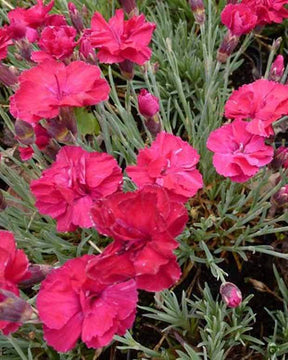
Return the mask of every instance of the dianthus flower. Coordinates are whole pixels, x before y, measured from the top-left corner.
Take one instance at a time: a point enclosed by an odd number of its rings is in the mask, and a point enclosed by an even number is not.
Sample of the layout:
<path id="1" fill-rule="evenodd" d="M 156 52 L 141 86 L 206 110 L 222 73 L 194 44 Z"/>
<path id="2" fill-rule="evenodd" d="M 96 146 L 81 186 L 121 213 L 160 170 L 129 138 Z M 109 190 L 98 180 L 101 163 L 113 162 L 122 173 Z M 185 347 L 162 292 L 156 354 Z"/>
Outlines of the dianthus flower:
<path id="1" fill-rule="evenodd" d="M 71 63 L 67 66 L 54 60 L 46 60 L 33 68 L 22 73 L 19 78 L 19 88 L 16 92 L 10 99 L 10 111 L 14 117 L 31 123 L 35 123 L 44 118 L 48 119 L 56 117 L 59 113 L 61 107 L 78 107 L 94 105 L 108 99 L 110 88 L 106 80 L 100 77 L 101 72 L 98 66 L 90 65 L 81 61 L 76 61 Z"/>
<path id="2" fill-rule="evenodd" d="M 247 85 L 241 86 L 238 90 L 234 91 L 226 103 L 225 108 L 225 117 L 230 118 L 244 120 L 244 119 L 249 120 L 246 130 L 253 134 L 268 137 L 274 134 L 272 123 L 288 113 L 288 86 L 264 79 L 260 79 Z"/>
<path id="3" fill-rule="evenodd" d="M 45 27 L 41 34 L 38 44 L 41 50 L 33 52 L 31 59 L 37 62 L 40 62 L 46 59 L 54 58 L 59 60 L 63 60 L 68 57 L 72 55 L 74 48 L 77 44 L 74 40 L 76 36 L 77 32 L 73 27 L 69 26 L 48 26 L 50 27 Z"/>
<path id="4" fill-rule="evenodd" d="M 105 153 L 92 152 L 88 152 L 77 146 L 64 146 L 59 152 L 55 161 L 52 166 L 43 172 L 41 178 L 31 182 L 31 190 L 36 198 L 36 206 L 42 214 L 48 215 L 57 220 L 57 231 L 74 231 L 78 226 L 88 228 L 92 226 L 90 215 L 90 208 L 95 200 L 113 193 L 119 189 L 122 183 L 122 175 L 121 170 L 116 161 L 112 156 Z"/>
<path id="5" fill-rule="evenodd" d="M 126 281 L 107 284 L 101 282 L 101 276 L 97 277 L 97 281 L 89 279 L 85 270 L 87 264 L 96 256 L 90 255 L 85 256 L 67 261 L 64 265 L 48 274 L 46 278 L 42 283 L 37 299 L 37 306 L 39 313 L 39 318 L 43 323 L 44 337 L 48 344 L 60 352 L 67 352 L 73 348 L 79 338 L 90 348 L 99 348 L 107 345 L 112 341 L 114 334 L 124 335 L 127 329 L 133 325 L 136 312 L 137 296 L 136 284 L 133 279 Z"/>
<path id="6" fill-rule="evenodd" d="M 283 19 L 288 18 L 288 10 L 284 7 L 288 2 L 287 0 L 242 0 L 241 4 L 247 5 L 256 14 L 258 19 L 257 21 L 257 25 L 263 25 L 273 23 L 282 23 Z"/>
<path id="7" fill-rule="evenodd" d="M 12 42 L 9 35 L 8 36 L 7 27 L 3 27 L 1 28 L 0 29 L 0 60 L 6 58 L 8 50 L 8 46 L 12 44 Z"/>
<path id="8" fill-rule="evenodd" d="M 229 178 L 233 181 L 241 183 L 246 181 L 256 174 L 259 170 L 259 168 L 271 162 L 273 157 L 273 147 L 265 145 L 265 138 L 257 135 L 254 135 L 247 131 L 248 124 L 246 122 L 239 120 L 235 120 L 233 123 L 225 125 L 211 132 L 207 141 L 207 146 L 210 151 L 214 152 L 213 160 L 213 164 L 219 174 Z"/>
<path id="9" fill-rule="evenodd" d="M 126 60 L 142 65 L 151 58 L 151 50 L 148 46 L 151 40 L 152 34 L 156 26 L 154 23 L 146 22 L 145 15 L 134 16 L 124 22 L 124 12 L 121 8 L 120 10 L 116 10 L 115 15 L 107 22 L 99 12 L 94 13 L 91 23 L 91 30 L 88 31 L 89 36 L 92 46 L 100 50 L 97 55 L 100 62 L 112 64 L 113 63 L 120 63 Z"/>
<path id="10" fill-rule="evenodd" d="M 26 37 L 30 42 L 34 42 L 38 37 L 37 28 L 41 26 L 56 25 L 65 25 L 66 23 L 65 18 L 61 15 L 52 14 L 48 14 L 54 5 L 54 0 L 45 6 L 43 3 L 43 0 L 37 0 L 37 4 L 28 9 L 21 8 L 17 8 L 9 12 L 8 16 L 10 23 L 9 28 L 8 26 L 10 37 L 17 40 Z"/>
<path id="11" fill-rule="evenodd" d="M 138 288 L 149 291 L 160 291 L 173 285 L 180 278 L 181 270 L 172 251 L 178 247 L 178 243 L 174 238 L 182 232 L 188 219 L 185 207 L 180 202 L 172 202 L 165 190 L 158 186 L 152 185 L 131 193 L 116 193 L 104 199 L 95 202 L 91 212 L 96 229 L 102 234 L 111 236 L 115 241 L 105 249 L 102 255 L 109 262 L 120 262 L 129 276 L 135 278 Z M 93 273 L 92 264 L 89 271 Z M 98 273 L 94 271 L 94 277 Z"/>
<path id="12" fill-rule="evenodd" d="M 17 286 L 21 281 L 29 278 L 30 274 L 28 270 L 29 263 L 24 251 L 16 248 L 14 236 L 11 232 L 2 230 L 0 230 L 0 289 L 6 290 L 11 292 L 18 296 L 19 292 Z M 21 324 L 13 322 L 5 321 L 0 321 L 0 330 L 6 335 L 17 330 Z"/>
<path id="13" fill-rule="evenodd" d="M 249 33 L 256 25 L 257 21 L 257 17 L 251 8 L 241 3 L 237 4 L 227 4 L 221 14 L 221 20 L 224 25 L 230 30 L 233 35 L 239 36 Z"/>
<path id="14" fill-rule="evenodd" d="M 173 200 L 182 201 L 184 202 L 194 195 L 203 185 L 202 177 L 196 166 L 199 160 L 199 156 L 196 150 L 186 142 L 179 137 L 161 131 L 153 142 L 150 148 L 145 148 L 139 151 L 137 158 L 137 164 L 126 168 L 127 173 L 136 184 L 140 188 L 148 184 L 157 184 L 165 188 Z"/>

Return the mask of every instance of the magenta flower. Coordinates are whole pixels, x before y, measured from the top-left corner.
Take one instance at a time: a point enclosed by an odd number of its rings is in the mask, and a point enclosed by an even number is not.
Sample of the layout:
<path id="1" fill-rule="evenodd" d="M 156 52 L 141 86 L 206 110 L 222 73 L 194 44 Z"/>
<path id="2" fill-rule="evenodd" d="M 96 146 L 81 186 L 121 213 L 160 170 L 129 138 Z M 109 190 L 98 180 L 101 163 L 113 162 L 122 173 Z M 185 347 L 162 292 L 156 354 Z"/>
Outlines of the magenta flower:
<path id="1" fill-rule="evenodd" d="M 85 270 L 88 263 L 96 257 L 92 255 L 86 255 L 79 258 L 72 259 L 68 261 L 61 267 L 49 273 L 46 278 L 42 283 L 37 299 L 37 306 L 39 313 L 39 318 L 43 323 L 44 337 L 48 344 L 56 350 L 60 352 L 67 352 L 73 348 L 79 338 L 90 348 L 99 348 L 107 345 L 112 341 L 114 334 L 124 335 L 127 329 L 133 325 L 136 312 L 136 306 L 138 298 L 135 281 L 131 279 L 127 281 L 110 283 L 101 282 L 102 278 L 98 276 L 97 281 L 90 279 Z"/>
<path id="2" fill-rule="evenodd" d="M 288 86 L 264 79 L 260 79 L 247 85 L 241 86 L 238 90 L 234 91 L 226 103 L 225 108 L 225 116 L 228 118 L 244 120 L 249 120 L 246 130 L 253 134 L 268 137 L 274 134 L 272 123 L 288 113 Z"/>
<path id="3" fill-rule="evenodd" d="M 31 123 L 35 123 L 44 118 L 49 119 L 58 116 L 61 107 L 79 107 L 93 105 L 97 104 L 108 99 L 110 88 L 106 80 L 100 77 L 101 73 L 99 67 L 91 65 L 81 61 L 76 61 L 71 63 L 67 66 L 54 60 L 47 60 L 29 70 L 24 71 L 19 78 L 19 87 L 14 96 L 10 97 L 10 111 L 14 117 Z"/>
<path id="4" fill-rule="evenodd" d="M 125 22 L 124 17 L 124 11 L 120 9 L 115 11 L 115 15 L 107 22 L 100 13 L 95 12 L 91 22 L 91 31 L 88 32 L 92 46 L 100 50 L 97 55 L 100 62 L 112 64 L 113 63 L 120 63 L 126 60 L 142 65 L 151 58 L 151 50 L 148 46 L 151 40 L 152 34 L 157 25 L 147 22 L 144 15 L 134 16 Z"/>
<path id="5" fill-rule="evenodd" d="M 74 40 L 76 36 L 77 32 L 73 27 L 69 26 L 48 26 L 50 27 L 45 27 L 41 34 L 38 44 L 41 50 L 42 51 L 36 51 L 32 53 L 32 60 L 39 62 L 49 59 L 54 58 L 58 60 L 63 60 L 66 58 L 71 56 L 75 47 L 77 44 Z"/>
<path id="6" fill-rule="evenodd" d="M 221 14 L 221 20 L 224 25 L 230 30 L 233 35 L 240 36 L 248 33 L 256 26 L 257 22 L 257 17 L 251 8 L 241 3 L 237 4 L 230 4 L 226 5 Z"/>
<path id="7" fill-rule="evenodd" d="M 37 4 L 27 9 L 22 8 L 18 7 L 8 13 L 8 17 L 10 22 L 9 28 L 8 26 L 10 37 L 17 40 L 25 37 L 31 42 L 37 41 L 38 35 L 37 29 L 42 26 L 55 25 L 67 25 L 64 16 L 60 15 L 52 14 L 48 14 L 54 5 L 54 0 L 50 1 L 49 4 L 45 5 L 43 4 L 43 0 L 37 0 Z"/>
<path id="8" fill-rule="evenodd" d="M 90 208 L 95 200 L 104 197 L 113 193 L 120 189 L 122 182 L 122 172 L 116 161 L 112 156 L 105 153 L 92 152 L 88 152 L 77 146 L 65 146 L 59 152 L 55 161 L 52 166 L 43 172 L 41 178 L 31 182 L 31 190 L 36 198 L 36 206 L 41 214 L 48 215 L 57 220 L 57 231 L 74 231 L 78 226 L 88 228 L 92 226 L 92 222 L 90 216 Z"/>
<path id="9" fill-rule="evenodd" d="M 242 0 L 242 4 L 244 4 L 251 8 L 256 15 L 258 19 L 257 21 L 257 25 L 262 25 L 269 24 L 274 22 L 277 23 L 281 23 L 284 19 L 288 18 L 288 10 L 284 7 L 288 2 L 287 0 Z"/>
<path id="10" fill-rule="evenodd" d="M 137 164 L 126 168 L 126 171 L 139 188 L 149 184 L 157 184 L 165 188 L 172 199 L 183 202 L 187 201 L 191 197 L 195 195 L 197 191 L 203 187 L 203 181 L 200 172 L 195 168 L 199 160 L 199 156 L 196 150 L 186 142 L 179 137 L 164 132 L 160 132 L 149 148 L 145 148 L 139 151 L 137 158 Z"/>
<path id="11" fill-rule="evenodd" d="M 125 275 L 129 278 L 135 278 L 138 288 L 150 291 L 160 291 L 173 285 L 180 277 L 181 271 L 173 251 L 179 244 L 175 239 L 183 230 L 188 219 L 186 210 L 183 204 L 171 200 L 164 189 L 158 186 L 152 185 L 131 193 L 116 193 L 104 199 L 95 202 L 91 212 L 96 229 L 102 234 L 111 236 L 115 241 L 107 247 L 101 256 L 105 262 L 114 263 L 113 267 L 120 266 L 125 268 Z M 97 268 L 93 270 L 91 265 L 89 271 L 97 277 L 99 260 L 97 260 Z"/>
<path id="12" fill-rule="evenodd" d="M 213 160 L 213 164 L 219 174 L 229 178 L 233 181 L 241 183 L 246 181 L 256 174 L 259 170 L 259 168 L 271 162 L 273 157 L 273 147 L 265 145 L 265 138 L 260 136 L 251 134 L 247 131 L 248 123 L 240 120 L 235 120 L 233 123 L 225 125 L 211 132 L 207 141 L 207 148 L 214 153 Z"/>
<path id="13" fill-rule="evenodd" d="M 12 44 L 12 42 L 8 33 L 7 28 L 8 27 L 3 27 L 1 28 L 0 29 L 0 60 L 6 58 L 8 51 L 8 46 Z"/>

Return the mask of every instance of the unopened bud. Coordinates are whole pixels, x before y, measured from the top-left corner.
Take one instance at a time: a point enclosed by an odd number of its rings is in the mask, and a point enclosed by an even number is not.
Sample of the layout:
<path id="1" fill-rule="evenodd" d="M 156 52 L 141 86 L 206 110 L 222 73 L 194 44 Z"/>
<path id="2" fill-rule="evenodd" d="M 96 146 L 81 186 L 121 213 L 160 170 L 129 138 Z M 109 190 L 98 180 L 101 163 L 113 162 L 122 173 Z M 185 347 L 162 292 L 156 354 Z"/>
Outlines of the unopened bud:
<path id="1" fill-rule="evenodd" d="M 0 64 L 0 83 L 2 83 L 6 86 L 9 87 L 14 85 L 18 82 L 18 78 L 14 71 L 10 67 L 6 66 L 1 63 Z"/>
<path id="2" fill-rule="evenodd" d="M 159 112 L 159 99 L 155 96 L 150 93 L 145 89 L 140 89 L 140 93 L 138 96 L 138 106 L 140 114 L 146 118 L 146 119 L 150 119 L 151 118 Z"/>
<path id="3" fill-rule="evenodd" d="M 0 321 L 19 322 L 24 323 L 32 318 L 33 310 L 31 306 L 25 301 L 8 290 L 0 289 Z"/>
<path id="4" fill-rule="evenodd" d="M 229 31 L 228 31 L 223 40 L 217 53 L 217 61 L 222 63 L 226 63 L 227 60 L 231 55 L 238 44 L 240 38 L 239 37 L 239 36 L 234 35 Z"/>
<path id="5" fill-rule="evenodd" d="M 19 287 L 24 288 L 30 287 L 43 281 L 53 268 L 51 265 L 39 264 L 31 264 L 30 266 L 29 264 L 28 272 L 31 274 L 29 278 L 20 282 Z"/>
<path id="6" fill-rule="evenodd" d="M 33 49 L 31 44 L 28 40 L 24 39 L 20 39 L 22 40 L 19 40 L 15 43 L 17 51 L 18 58 L 21 60 L 23 59 L 29 62 L 31 62 L 31 54 Z"/>
<path id="7" fill-rule="evenodd" d="M 26 145 L 30 145 L 34 143 L 35 139 L 35 135 L 34 130 L 31 124 L 25 121 L 20 120 L 16 120 L 15 125 L 15 133 L 17 138 L 22 144 Z"/>
<path id="8" fill-rule="evenodd" d="M 189 0 L 189 3 L 194 16 L 196 22 L 200 25 L 204 24 L 205 20 L 205 10 L 203 0 Z"/>
<path id="9" fill-rule="evenodd" d="M 158 115 L 154 115 L 154 116 L 148 119 L 146 119 L 145 124 L 146 127 L 149 131 L 153 137 L 154 139 L 158 133 L 161 132 L 161 123 Z"/>
<path id="10" fill-rule="evenodd" d="M 280 170 L 278 169 L 283 168 L 287 169 L 288 167 L 288 147 L 282 146 L 280 146 L 280 147 L 276 149 L 273 160 L 270 164 L 270 167 L 275 170 Z"/>
<path id="11" fill-rule="evenodd" d="M 73 136 L 65 123 L 65 122 L 58 118 L 54 119 L 48 119 L 46 124 L 46 128 L 49 135 L 56 140 L 61 143 L 70 144 L 74 142 L 73 137 Z"/>
<path id="12" fill-rule="evenodd" d="M 7 206 L 7 204 L 2 191 L 0 191 L 0 212 L 5 210 Z"/>
<path id="13" fill-rule="evenodd" d="M 272 50 L 277 51 L 279 48 L 281 44 L 282 40 L 282 38 L 281 37 L 277 38 L 277 39 L 273 41 L 272 45 L 271 49 L 272 47 Z"/>
<path id="14" fill-rule="evenodd" d="M 128 16 L 129 17 L 133 17 L 131 16 L 137 15 L 139 14 L 137 6 L 135 0 L 119 0 L 121 6 Z"/>
<path id="15" fill-rule="evenodd" d="M 229 307 L 233 308 L 237 307 L 241 304 L 242 300 L 242 296 L 241 292 L 238 287 L 234 284 L 230 282 L 224 282 L 220 287 L 220 293 L 222 297 L 222 299 L 226 304 Z"/>
<path id="16" fill-rule="evenodd" d="M 282 55 L 278 55 L 275 60 L 272 64 L 270 70 L 268 78 L 268 80 L 270 80 L 278 82 L 280 81 L 283 75 L 285 69 L 284 64 L 284 58 Z"/>
<path id="17" fill-rule="evenodd" d="M 128 80 L 132 80 L 134 76 L 134 63 L 129 60 L 124 60 L 123 62 L 119 63 L 120 70 L 123 77 Z"/>
<path id="18" fill-rule="evenodd" d="M 288 206 L 288 184 L 282 187 L 273 195 L 271 199 L 272 205 L 274 205 L 277 209 L 282 208 L 282 209 L 286 208 L 287 210 Z"/>
<path id="19" fill-rule="evenodd" d="M 68 4 L 69 13 L 71 21 L 78 33 L 81 33 L 84 28 L 83 21 L 82 17 L 74 3 L 70 2 Z"/>

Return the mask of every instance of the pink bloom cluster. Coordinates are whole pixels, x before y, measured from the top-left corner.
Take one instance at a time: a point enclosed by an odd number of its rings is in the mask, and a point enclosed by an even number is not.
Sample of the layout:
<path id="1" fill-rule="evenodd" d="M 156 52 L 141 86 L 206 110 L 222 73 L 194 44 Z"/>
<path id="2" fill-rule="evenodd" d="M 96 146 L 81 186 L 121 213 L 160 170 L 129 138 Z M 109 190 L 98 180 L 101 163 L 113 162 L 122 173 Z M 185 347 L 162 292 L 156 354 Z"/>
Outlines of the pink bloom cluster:
<path id="1" fill-rule="evenodd" d="M 221 20 L 224 25 L 228 28 L 233 35 L 240 36 L 248 33 L 258 25 L 270 24 L 274 22 L 277 23 L 281 23 L 283 19 L 288 18 L 288 10 L 284 7 L 288 2 L 287 0 L 281 0 L 277 1 L 269 0 L 243 0 L 239 3 L 226 5 L 224 9 L 221 14 Z"/>
<path id="2" fill-rule="evenodd" d="M 70 260 L 60 268 L 49 274 L 42 284 L 37 301 L 40 318 L 44 325 L 45 341 L 59 351 L 67 351 L 74 347 L 79 337 L 90 347 L 101 347 L 107 345 L 115 334 L 123 335 L 127 328 L 131 327 L 135 317 L 137 298 L 137 289 L 149 291 L 160 291 L 173 285 L 180 277 L 181 271 L 173 252 L 179 245 L 175 239 L 183 230 L 188 219 L 188 215 L 183 203 L 199 189 L 203 186 L 202 177 L 195 167 L 199 159 L 199 155 L 190 145 L 173 135 L 161 132 L 148 150 L 144 149 L 142 153 L 148 152 L 150 165 L 143 168 L 139 164 L 129 168 L 139 172 L 137 183 L 139 190 L 125 193 L 121 191 L 122 173 L 116 162 L 110 155 L 94 152 L 88 153 L 79 147 L 71 146 L 64 146 L 58 154 L 56 160 L 50 168 L 44 171 L 40 179 L 31 182 L 31 190 L 37 200 L 36 205 L 40 212 L 51 216 L 57 220 L 57 230 L 62 231 L 74 231 L 78 226 L 85 227 L 95 226 L 99 233 L 110 237 L 114 240 L 99 256 L 87 256 Z M 155 159 L 160 155 L 161 162 L 159 170 Z M 144 180 L 150 177 L 150 170 L 152 176 L 150 181 Z M 76 330 L 71 335 L 71 327 Z M 167 178 L 167 181 L 155 181 Z M 171 191 L 175 184 L 175 192 Z M 155 168 L 151 165 L 155 161 Z"/>

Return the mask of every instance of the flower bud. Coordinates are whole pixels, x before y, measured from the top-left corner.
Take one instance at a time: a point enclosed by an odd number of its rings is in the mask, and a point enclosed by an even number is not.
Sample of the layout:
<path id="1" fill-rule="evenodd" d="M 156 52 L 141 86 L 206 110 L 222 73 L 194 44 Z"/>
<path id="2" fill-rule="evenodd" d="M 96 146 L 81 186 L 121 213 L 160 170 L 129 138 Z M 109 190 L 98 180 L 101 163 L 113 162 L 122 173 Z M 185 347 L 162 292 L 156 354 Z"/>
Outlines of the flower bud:
<path id="1" fill-rule="evenodd" d="M 125 60 L 120 63 L 119 64 L 120 70 L 123 77 L 128 80 L 132 80 L 134 76 L 134 63 L 129 60 Z"/>
<path id="2" fill-rule="evenodd" d="M 29 264 L 28 272 L 31 274 L 29 278 L 20 282 L 19 284 L 21 288 L 25 288 L 30 287 L 40 282 L 45 279 L 48 274 L 54 268 L 50 265 L 40 264 L 31 264 L 30 266 Z"/>
<path id="3" fill-rule="evenodd" d="M 7 66 L 6 66 L 1 63 L 0 64 L 0 83 L 2 83 L 6 86 L 9 87 L 14 85 L 18 82 L 18 78 L 17 76 L 12 69 Z"/>
<path id="4" fill-rule="evenodd" d="M 226 304 L 229 307 L 233 308 L 237 307 L 241 304 L 242 300 L 242 296 L 241 292 L 238 287 L 234 284 L 230 282 L 224 282 L 220 287 L 220 293 L 222 297 L 222 299 Z"/>
<path id="5" fill-rule="evenodd" d="M 189 3 L 194 16 L 196 22 L 200 25 L 204 24 L 205 20 L 205 10 L 203 2 L 203 0 L 189 0 Z"/>
<path id="6" fill-rule="evenodd" d="M 34 130 L 31 124 L 25 121 L 20 120 L 16 120 L 15 125 L 15 133 L 17 138 L 22 144 L 26 145 L 30 145 L 34 143 L 35 139 L 35 135 Z"/>
<path id="7" fill-rule="evenodd" d="M 80 14 L 77 8 L 74 3 L 70 2 L 68 4 L 69 13 L 71 21 L 74 27 L 77 31 L 79 33 L 81 33 L 84 28 L 82 16 Z"/>
<path id="8" fill-rule="evenodd" d="M 217 53 L 217 61 L 225 64 L 229 56 L 230 57 L 237 45 L 239 41 L 239 36 L 234 35 L 229 31 L 228 31 L 223 40 Z"/>
<path id="9" fill-rule="evenodd" d="M 50 136 L 58 141 L 58 142 L 66 144 L 72 144 L 74 141 L 73 136 L 64 121 L 62 121 L 58 118 L 54 119 L 47 119 L 46 126 L 47 131 Z"/>
<path id="10" fill-rule="evenodd" d="M 154 138 L 155 138 L 157 134 L 161 132 L 161 123 L 159 119 L 158 115 L 154 115 L 153 117 L 148 119 L 145 121 L 145 125 L 146 127 L 153 137 Z"/>
<path id="11" fill-rule="evenodd" d="M 285 69 L 284 64 L 284 58 L 282 55 L 278 55 L 275 60 L 272 64 L 270 70 L 268 78 L 268 80 L 270 80 L 278 82 L 280 81 L 283 75 Z"/>
<path id="12" fill-rule="evenodd" d="M 0 289 L 0 321 L 19 322 L 24 323 L 32 318 L 33 311 L 31 306 L 25 301 L 8 290 Z"/>
<path id="13" fill-rule="evenodd" d="M 159 99 L 155 96 L 150 93 L 145 89 L 141 89 L 140 92 L 138 96 L 138 106 L 140 114 L 146 118 L 146 119 L 150 119 L 151 118 L 158 113 L 159 109 Z"/>
<path id="14" fill-rule="evenodd" d="M 7 204 L 2 191 L 0 191 L 0 212 L 5 210 L 7 206 Z"/>
<path id="15" fill-rule="evenodd" d="M 288 184 L 282 187 L 273 195 L 271 199 L 272 205 L 276 206 L 277 209 L 282 208 L 288 208 Z"/>
<path id="16" fill-rule="evenodd" d="M 119 0 L 120 4 L 122 7 L 124 11 L 125 11 L 129 18 L 131 17 L 139 14 L 137 6 L 135 0 Z"/>
<path id="17" fill-rule="evenodd" d="M 275 170 L 280 170 L 278 169 L 283 168 L 287 169 L 288 167 L 288 147 L 282 146 L 280 146 L 280 147 L 276 149 L 273 160 L 270 164 L 270 167 Z"/>

